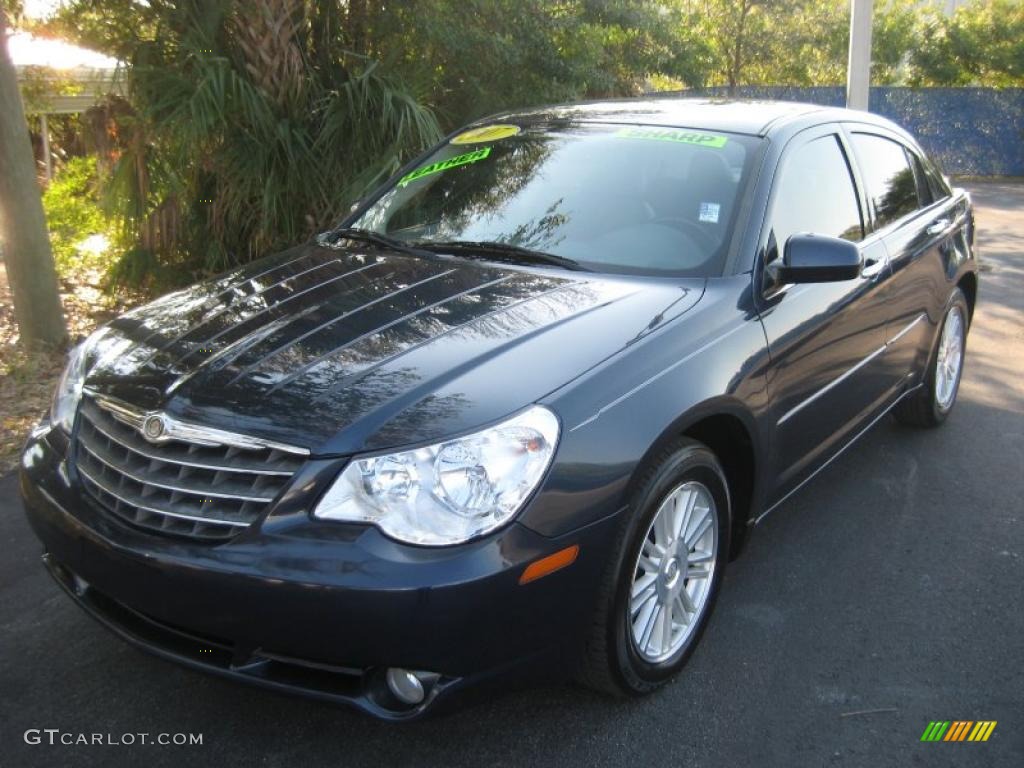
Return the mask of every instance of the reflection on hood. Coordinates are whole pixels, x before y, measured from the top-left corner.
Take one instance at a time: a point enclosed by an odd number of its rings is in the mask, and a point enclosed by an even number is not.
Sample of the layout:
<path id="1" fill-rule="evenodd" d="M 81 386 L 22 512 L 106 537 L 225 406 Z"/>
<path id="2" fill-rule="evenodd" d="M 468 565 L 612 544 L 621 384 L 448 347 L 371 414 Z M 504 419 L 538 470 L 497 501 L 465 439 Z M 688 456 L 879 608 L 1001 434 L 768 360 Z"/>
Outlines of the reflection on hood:
<path id="1" fill-rule="evenodd" d="M 114 320 L 96 344 L 88 386 L 146 408 L 165 409 L 183 418 L 331 452 L 397 445 L 445 436 L 478 418 L 480 425 L 523 407 L 619 350 L 637 336 L 692 306 L 701 292 L 678 284 L 653 287 L 642 282 L 506 268 L 462 260 L 422 259 L 385 252 L 350 252 L 305 245 L 215 280 L 172 294 Z"/>

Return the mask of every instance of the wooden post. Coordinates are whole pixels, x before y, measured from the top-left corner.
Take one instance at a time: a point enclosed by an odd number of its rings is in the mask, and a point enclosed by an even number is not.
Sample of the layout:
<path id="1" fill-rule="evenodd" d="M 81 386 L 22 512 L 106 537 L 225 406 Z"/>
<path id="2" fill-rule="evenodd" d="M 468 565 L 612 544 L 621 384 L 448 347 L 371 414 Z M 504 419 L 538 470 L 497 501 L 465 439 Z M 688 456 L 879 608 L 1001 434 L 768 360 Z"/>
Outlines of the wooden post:
<path id="1" fill-rule="evenodd" d="M 49 139 L 47 117 L 46 113 L 40 113 L 40 119 L 42 142 L 42 147 L 44 158 L 45 178 L 48 185 L 52 179 L 52 164 L 50 152 L 50 143 Z"/>

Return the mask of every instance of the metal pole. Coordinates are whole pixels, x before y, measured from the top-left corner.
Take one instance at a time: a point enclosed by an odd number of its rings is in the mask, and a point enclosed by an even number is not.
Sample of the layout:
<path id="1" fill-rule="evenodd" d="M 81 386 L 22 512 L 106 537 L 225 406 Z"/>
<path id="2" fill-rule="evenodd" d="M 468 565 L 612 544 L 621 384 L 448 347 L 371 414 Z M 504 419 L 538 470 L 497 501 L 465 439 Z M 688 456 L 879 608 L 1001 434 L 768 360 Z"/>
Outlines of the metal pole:
<path id="1" fill-rule="evenodd" d="M 52 165 L 50 151 L 50 144 L 48 132 L 47 114 L 41 112 L 40 117 L 42 144 L 42 149 L 44 157 L 45 173 L 45 177 L 48 184 L 52 179 Z"/>
<path id="2" fill-rule="evenodd" d="M 851 0 L 850 38 L 847 79 L 847 107 L 853 109 L 868 110 L 869 103 L 871 52 L 872 14 L 873 0 Z"/>

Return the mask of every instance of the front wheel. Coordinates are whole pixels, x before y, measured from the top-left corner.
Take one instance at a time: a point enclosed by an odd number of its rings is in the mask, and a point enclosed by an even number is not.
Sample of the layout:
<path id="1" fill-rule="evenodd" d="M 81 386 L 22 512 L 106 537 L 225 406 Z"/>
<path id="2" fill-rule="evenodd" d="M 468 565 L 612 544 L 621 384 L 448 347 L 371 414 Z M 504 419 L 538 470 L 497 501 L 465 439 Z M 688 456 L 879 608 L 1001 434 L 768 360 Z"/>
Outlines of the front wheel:
<path id="1" fill-rule="evenodd" d="M 614 694 L 639 695 L 655 690 L 684 665 L 703 632 L 716 597 L 729 549 L 729 494 L 723 470 L 714 454 L 702 444 L 684 438 L 668 448 L 646 473 L 634 496 L 616 543 L 616 556 L 604 579 L 580 677 L 586 685 Z"/>
<path id="2" fill-rule="evenodd" d="M 955 404 L 962 374 L 969 313 L 964 293 L 957 287 L 948 302 L 936 350 L 930 361 L 923 385 L 917 392 L 902 401 L 894 411 L 897 420 L 908 425 L 923 427 L 933 427 L 943 423 Z"/>

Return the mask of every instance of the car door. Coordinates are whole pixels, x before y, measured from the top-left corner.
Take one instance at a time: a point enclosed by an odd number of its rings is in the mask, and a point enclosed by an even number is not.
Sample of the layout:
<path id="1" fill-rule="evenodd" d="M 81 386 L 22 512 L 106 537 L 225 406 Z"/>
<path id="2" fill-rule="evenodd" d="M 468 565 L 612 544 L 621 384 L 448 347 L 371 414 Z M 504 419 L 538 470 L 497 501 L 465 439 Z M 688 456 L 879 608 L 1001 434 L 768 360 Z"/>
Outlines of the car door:
<path id="1" fill-rule="evenodd" d="M 784 496 L 845 444 L 853 429 L 882 406 L 892 387 L 882 363 L 889 312 L 880 293 L 890 272 L 883 243 L 877 238 L 865 239 L 865 202 L 858 191 L 854 168 L 849 160 L 849 145 L 837 125 L 803 131 L 786 146 L 776 170 L 761 237 L 761 264 L 780 258 L 786 241 L 793 234 L 805 232 L 847 239 L 859 243 L 864 266 L 860 278 L 839 282 L 778 286 L 761 279 L 760 310 L 771 359 L 768 377 L 769 419 L 774 425 L 771 456 L 777 486 L 770 495 L 772 503 Z"/>
<path id="2" fill-rule="evenodd" d="M 916 151 L 893 135 L 849 126 L 851 144 L 867 197 L 872 227 L 885 244 L 892 272 L 883 293 L 891 314 L 886 336 L 888 347 L 884 362 L 891 377 L 909 378 L 923 370 L 948 291 L 946 265 L 956 261 L 958 246 L 962 245 L 962 225 L 966 209 L 959 211 L 947 187 Z"/>

